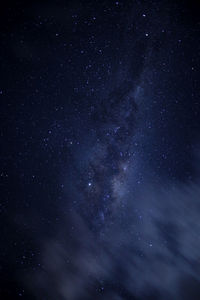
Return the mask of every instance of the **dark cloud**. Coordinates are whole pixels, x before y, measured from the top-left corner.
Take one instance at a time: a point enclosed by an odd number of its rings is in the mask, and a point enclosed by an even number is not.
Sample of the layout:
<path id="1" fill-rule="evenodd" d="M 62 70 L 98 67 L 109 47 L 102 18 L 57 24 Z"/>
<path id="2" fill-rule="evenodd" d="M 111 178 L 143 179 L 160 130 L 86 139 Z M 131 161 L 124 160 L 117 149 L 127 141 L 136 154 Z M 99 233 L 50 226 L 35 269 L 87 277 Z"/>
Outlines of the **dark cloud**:
<path id="1" fill-rule="evenodd" d="M 111 225 L 108 221 L 104 230 L 96 234 L 91 231 L 83 218 L 77 215 L 72 216 L 70 229 L 60 228 L 59 234 L 51 240 L 44 243 L 43 262 L 43 270 L 35 275 L 32 280 L 37 282 L 36 291 L 42 290 L 45 296 L 48 295 L 49 299 L 57 298 L 74 300 L 83 299 L 92 299 L 97 294 L 97 299 L 142 299 L 192 299 L 198 299 L 199 291 L 199 250 L 200 246 L 199 233 L 199 200 L 200 192 L 198 184 L 194 185 L 182 186 L 177 184 L 175 188 L 169 185 L 167 191 L 165 188 L 144 186 L 144 190 L 128 199 L 129 210 L 125 209 L 125 214 L 118 210 Z M 137 205 L 133 199 L 137 197 Z"/>

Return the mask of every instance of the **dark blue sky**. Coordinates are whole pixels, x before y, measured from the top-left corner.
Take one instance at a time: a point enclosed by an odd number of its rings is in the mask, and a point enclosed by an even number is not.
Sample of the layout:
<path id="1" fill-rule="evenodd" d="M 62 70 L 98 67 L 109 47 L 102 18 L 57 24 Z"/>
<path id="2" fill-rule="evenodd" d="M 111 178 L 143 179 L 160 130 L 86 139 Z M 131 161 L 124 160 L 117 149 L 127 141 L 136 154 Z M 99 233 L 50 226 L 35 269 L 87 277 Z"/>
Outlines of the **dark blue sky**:
<path id="1" fill-rule="evenodd" d="M 0 262 L 1 280 L 0 299 L 59 299 L 64 300 L 103 299 L 107 300 L 128 299 L 182 299 L 200 299 L 199 276 L 199 194 L 199 132 L 200 128 L 199 77 L 200 26 L 199 7 L 194 1 L 122 1 L 35 1 L 26 3 L 22 1 L 9 2 L 1 7 L 0 30 L 0 54 L 1 78 L 0 82 L 1 116 L 1 177 L 2 196 L 0 202 L 1 224 L 0 247 Z"/>

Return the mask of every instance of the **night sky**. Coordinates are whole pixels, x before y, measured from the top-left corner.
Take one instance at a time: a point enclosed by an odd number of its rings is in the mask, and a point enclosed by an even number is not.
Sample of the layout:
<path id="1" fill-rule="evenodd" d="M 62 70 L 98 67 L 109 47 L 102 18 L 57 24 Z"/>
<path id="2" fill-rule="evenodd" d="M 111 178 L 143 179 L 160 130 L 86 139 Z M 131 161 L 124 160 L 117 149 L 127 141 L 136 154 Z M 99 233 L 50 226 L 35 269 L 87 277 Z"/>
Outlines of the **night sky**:
<path id="1" fill-rule="evenodd" d="M 0 299 L 62 300 L 200 300 L 200 87 L 200 10 L 195 1 L 168 0 L 70 1 L 17 1 L 1 4 L 0 15 L 0 69 L 1 159 L 0 182 L 1 187 L 0 212 Z"/>

